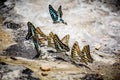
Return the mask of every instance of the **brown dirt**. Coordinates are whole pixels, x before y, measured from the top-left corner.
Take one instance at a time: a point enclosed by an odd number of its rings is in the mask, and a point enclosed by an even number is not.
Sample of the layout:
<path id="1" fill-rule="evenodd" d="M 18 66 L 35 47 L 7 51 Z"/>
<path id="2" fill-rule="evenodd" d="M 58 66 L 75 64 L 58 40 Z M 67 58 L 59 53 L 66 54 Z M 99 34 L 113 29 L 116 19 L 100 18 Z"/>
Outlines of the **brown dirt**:
<path id="1" fill-rule="evenodd" d="M 0 53 L 9 46 L 15 43 L 13 40 L 12 36 L 10 31 L 8 30 L 5 31 L 3 28 L 2 24 L 0 24 L 0 49 Z M 0 23 L 2 22 L 0 18 Z"/>

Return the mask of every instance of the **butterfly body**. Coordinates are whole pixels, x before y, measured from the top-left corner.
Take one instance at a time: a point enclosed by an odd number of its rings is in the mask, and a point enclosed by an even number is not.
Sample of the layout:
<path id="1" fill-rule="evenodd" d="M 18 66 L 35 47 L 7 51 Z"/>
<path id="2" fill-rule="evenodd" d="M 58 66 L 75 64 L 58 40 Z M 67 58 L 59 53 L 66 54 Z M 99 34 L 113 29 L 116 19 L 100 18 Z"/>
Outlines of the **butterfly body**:
<path id="1" fill-rule="evenodd" d="M 90 49 L 89 45 L 84 46 L 81 52 L 79 45 L 78 46 L 78 42 L 75 42 L 73 45 L 71 52 L 71 58 L 74 58 L 72 59 L 78 61 L 78 56 L 80 61 L 81 62 L 87 64 L 87 62 L 91 62 L 92 64 L 93 60 L 93 59 L 91 55 L 90 54 Z"/>
<path id="2" fill-rule="evenodd" d="M 49 6 L 49 12 L 53 21 L 53 23 L 62 23 L 67 25 L 66 21 L 65 23 L 64 20 L 62 18 L 63 13 L 62 12 L 61 8 L 62 8 L 60 5 L 57 12 L 50 4 Z"/>
<path id="3" fill-rule="evenodd" d="M 65 52 L 70 51 L 69 47 L 63 43 L 62 42 L 56 34 L 55 34 L 53 38 L 54 43 L 55 47 L 55 48 L 57 51 L 58 52 Z"/>

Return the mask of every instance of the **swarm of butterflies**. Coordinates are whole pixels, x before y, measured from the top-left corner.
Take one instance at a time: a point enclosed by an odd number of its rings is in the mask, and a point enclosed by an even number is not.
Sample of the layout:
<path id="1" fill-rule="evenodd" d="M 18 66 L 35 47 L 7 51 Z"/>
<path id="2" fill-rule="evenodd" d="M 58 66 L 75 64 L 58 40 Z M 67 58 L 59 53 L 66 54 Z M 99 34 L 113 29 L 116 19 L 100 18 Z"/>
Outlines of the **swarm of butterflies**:
<path id="1" fill-rule="evenodd" d="M 43 33 L 43 32 L 39 27 L 35 28 L 35 26 L 30 22 L 27 23 L 28 28 L 28 32 L 26 36 L 27 41 L 28 40 L 32 37 L 35 48 L 38 54 L 34 57 L 36 58 L 39 57 L 41 53 L 40 50 L 40 46 L 44 44 L 45 44 L 46 40 L 47 41 L 47 45 L 48 47 L 52 47 L 52 48 L 56 49 L 56 52 L 69 52 L 70 50 L 68 43 L 70 38 L 70 35 L 69 34 L 64 36 L 62 39 L 59 38 L 57 34 L 55 34 L 52 32 L 50 32 L 48 36 Z M 90 49 L 89 45 L 85 45 L 81 51 L 78 43 L 77 40 L 73 45 L 71 51 L 71 57 L 72 61 L 76 61 L 79 62 L 79 61 L 86 64 L 88 63 L 92 63 L 93 61 L 93 59 L 90 53 Z M 62 19 L 61 16 L 62 16 L 61 11 L 61 5 L 59 8 L 57 13 L 54 9 L 53 9 L 51 5 L 49 5 L 49 9 L 51 16 L 52 18 L 53 16 L 53 21 L 55 21 L 55 22 L 59 20 L 57 18 L 58 18 L 59 16 L 61 21 L 62 20 L 63 21 L 64 24 L 65 22 L 63 20 Z M 55 17 L 57 14 L 57 17 Z M 54 14 L 55 12 L 55 15 Z"/>

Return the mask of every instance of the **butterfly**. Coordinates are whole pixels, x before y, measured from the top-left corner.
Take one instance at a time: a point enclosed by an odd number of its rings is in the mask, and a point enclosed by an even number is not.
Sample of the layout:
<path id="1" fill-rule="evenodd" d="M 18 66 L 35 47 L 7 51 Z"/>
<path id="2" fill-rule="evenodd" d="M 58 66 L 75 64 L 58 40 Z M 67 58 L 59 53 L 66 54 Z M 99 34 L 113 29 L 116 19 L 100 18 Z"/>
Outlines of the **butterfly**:
<path id="1" fill-rule="evenodd" d="M 53 39 L 53 35 L 54 36 L 53 32 L 50 32 L 48 38 L 48 47 L 56 48 L 55 47 Z M 62 43 L 68 46 L 68 42 L 69 42 L 70 35 L 68 35 L 70 34 L 66 35 L 62 38 L 61 42 L 62 40 Z"/>
<path id="2" fill-rule="evenodd" d="M 39 44 L 38 41 L 35 36 L 37 36 L 35 32 L 36 29 L 35 29 L 34 25 L 30 22 L 27 23 L 28 28 L 28 32 L 26 36 L 27 41 L 28 40 L 32 37 L 33 38 L 33 42 L 36 50 L 38 54 L 33 58 L 36 58 L 40 56 Z"/>
<path id="3" fill-rule="evenodd" d="M 70 48 L 61 41 L 57 35 L 56 33 L 53 37 L 53 41 L 54 41 L 55 48 L 57 51 L 58 52 L 65 52 L 70 51 Z"/>
<path id="4" fill-rule="evenodd" d="M 35 30 L 35 33 L 40 35 L 42 37 L 47 37 L 39 27 L 38 26 Z"/>
<path id="5" fill-rule="evenodd" d="M 93 59 L 90 53 L 90 47 L 91 46 L 88 45 L 84 46 L 82 51 L 85 55 L 87 62 L 88 62 L 92 63 L 93 61 Z"/>
<path id="6" fill-rule="evenodd" d="M 81 62 L 85 63 L 86 64 L 88 63 L 86 62 L 91 62 L 92 64 L 93 60 L 93 59 L 90 54 L 90 49 L 89 45 L 84 46 L 82 50 L 83 51 L 81 51 L 77 41 L 73 44 L 73 46 L 71 52 L 71 56 L 73 59 L 73 60 L 77 61 L 78 59 L 77 58 L 79 57 Z"/>
<path id="7" fill-rule="evenodd" d="M 83 61 L 86 65 L 87 63 L 85 59 L 85 56 L 84 55 L 80 49 L 80 48 L 77 41 L 73 44 L 73 46 L 71 52 L 71 56 L 73 60 L 78 61 L 78 58 L 82 63 Z"/>
<path id="8" fill-rule="evenodd" d="M 36 34 L 35 38 L 36 38 L 39 44 L 39 45 L 44 44 L 45 44 L 45 41 L 47 41 L 47 37 L 39 27 L 38 26 L 35 30 L 35 34 Z"/>
<path id="9" fill-rule="evenodd" d="M 67 25 L 66 21 L 65 23 L 64 20 L 62 18 L 63 13 L 61 9 L 62 9 L 62 8 L 61 4 L 58 9 L 58 11 L 54 10 L 54 9 L 50 4 L 49 6 L 49 12 L 53 21 L 53 23 L 61 23 L 62 21 L 62 23 Z"/>

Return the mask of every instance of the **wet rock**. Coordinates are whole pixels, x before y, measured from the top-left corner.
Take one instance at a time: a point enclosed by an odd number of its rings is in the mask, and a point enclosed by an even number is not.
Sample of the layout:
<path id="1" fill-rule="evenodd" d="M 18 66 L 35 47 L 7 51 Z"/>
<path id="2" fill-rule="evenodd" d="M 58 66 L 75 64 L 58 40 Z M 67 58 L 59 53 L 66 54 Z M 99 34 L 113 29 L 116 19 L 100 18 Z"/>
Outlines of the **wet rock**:
<path id="1" fill-rule="evenodd" d="M 3 75 L 0 71 L 0 80 L 2 80 Z"/>
<path id="2" fill-rule="evenodd" d="M 39 78 L 35 78 L 31 76 L 26 77 L 28 76 L 23 76 L 19 78 L 16 79 L 19 80 L 41 80 Z"/>
<path id="3" fill-rule="evenodd" d="M 15 37 L 14 38 L 15 42 L 20 43 L 25 41 L 25 37 L 27 33 L 26 31 L 22 30 L 14 30 L 13 33 Z"/>
<path id="4" fill-rule="evenodd" d="M 15 2 L 13 1 L 9 2 L 10 4 L 5 3 L 11 0 L 1 0 L 0 3 L 0 15 L 5 16 L 3 17 L 8 17 L 6 16 L 9 12 L 10 11 L 14 8 L 15 4 Z"/>
<path id="5" fill-rule="evenodd" d="M 3 55 L 7 56 L 11 56 L 22 57 L 31 59 L 32 58 L 37 54 L 36 50 L 33 48 L 31 47 L 33 46 L 30 47 L 25 48 L 27 47 L 22 43 L 20 44 L 16 44 L 11 46 L 4 50 L 4 51 Z"/>
<path id="6" fill-rule="evenodd" d="M 105 23 L 108 19 L 111 20 L 108 16 L 113 17 L 115 17 L 115 15 L 110 14 L 108 7 L 106 8 L 107 1 L 111 3 L 109 3 L 112 8 L 111 1 L 113 1 L 115 3 L 120 0 L 117 0 L 91 0 L 91 5 L 80 3 L 80 5 L 79 6 L 77 0 L 73 1 L 69 0 L 65 3 L 60 1 L 59 2 L 55 1 L 53 5 L 55 5 L 56 9 L 58 7 L 58 3 L 62 5 L 63 6 L 63 10 L 65 14 L 64 19 L 65 17 L 68 21 L 67 22 L 69 23 L 68 28 L 66 28 L 67 26 L 61 28 L 60 29 L 61 25 L 55 25 L 55 28 L 50 22 L 47 11 L 47 8 L 46 8 L 49 2 L 45 1 L 41 1 L 37 0 L 38 1 L 20 0 L 15 0 L 16 2 L 16 7 L 14 8 L 16 11 L 16 13 L 13 9 L 14 6 L 10 5 L 15 2 L 11 0 L 6 0 L 11 2 L 10 3 L 10 4 L 7 4 L 0 6 L 0 14 L 8 18 L 5 20 L 9 21 L 13 20 L 15 21 L 7 24 L 12 25 L 12 27 L 10 26 L 8 26 L 8 28 L 13 29 L 14 39 L 17 43 L 16 45 L 13 45 L 6 49 L 5 51 L 5 55 L 8 56 L 16 56 L 28 58 L 32 58 L 36 53 L 36 52 L 33 46 L 29 46 L 24 43 L 25 39 L 25 36 L 27 32 L 25 33 L 24 34 L 24 30 L 26 30 L 26 25 L 24 28 L 23 25 L 21 30 L 19 30 L 18 25 L 20 24 L 14 23 L 18 21 L 18 23 L 22 21 L 25 22 L 29 20 L 36 24 L 36 28 L 38 26 L 48 26 L 43 28 L 46 31 L 47 35 L 49 31 L 53 31 L 57 34 L 60 34 L 61 37 L 64 35 L 60 33 L 62 33 L 66 34 L 67 31 L 71 36 L 70 46 L 72 43 L 73 45 L 73 41 L 78 40 L 79 42 L 81 42 L 81 38 L 85 38 L 86 42 L 92 46 L 93 46 L 94 41 L 97 42 L 99 42 L 100 37 L 95 37 L 101 35 L 102 35 L 102 31 L 103 33 L 103 35 L 107 33 L 107 31 L 115 30 L 116 26 L 114 29 L 110 29 L 110 26 L 106 23 Z M 109 53 L 111 52 L 111 48 L 112 46 L 117 50 L 116 44 L 113 44 L 116 46 L 110 45 L 108 45 L 114 42 L 114 40 L 112 41 L 105 41 L 109 43 L 103 43 L 102 45 L 104 44 L 108 46 L 103 47 L 103 45 L 100 49 L 100 47 L 101 46 L 97 45 L 97 49 L 101 50 L 101 52 L 107 51 L 105 52 Z M 22 76 L 12 80 L 36 80 L 38 79 L 30 76 L 27 75 L 30 75 L 31 75 L 31 71 L 27 70 L 24 70 L 23 73 L 28 74 L 26 75 L 28 76 Z M 83 76 L 83 80 L 104 80 L 97 74 L 89 74 L 84 77 Z M 118 70 L 116 69 L 110 73 L 108 77 L 111 77 L 114 73 L 115 80 L 119 79 L 118 74 L 119 76 Z M 66 59 L 67 56 L 62 55 L 62 53 L 57 55 L 56 60 L 61 60 L 61 62 L 68 59 Z M 105 58 L 109 59 L 111 64 L 112 61 L 110 56 L 107 57 L 103 55 L 99 55 L 101 60 Z M 89 24 L 86 22 L 90 22 L 90 26 L 82 29 L 82 24 L 79 23 Z M 97 63 L 97 61 L 94 61 L 98 64 L 90 64 L 95 71 L 94 66 L 100 64 L 99 59 Z M 95 35 L 89 34 L 95 29 L 96 32 L 101 34 Z M 95 26 L 93 24 L 97 22 L 99 19 L 102 24 L 100 24 L 96 25 L 96 29 Z M 116 35 L 120 34 L 118 30 L 115 35 L 117 40 L 118 39 L 119 39 Z M 102 71 L 105 73 L 109 73 L 108 71 L 112 70 L 110 69 L 106 71 Z M 18 14 L 22 16 L 23 20 L 19 17 L 17 16 Z M 0 39 L 0 41 L 5 41 L 5 39 Z M 101 69 L 99 72 L 103 70 L 103 67 L 101 67 Z M 91 8 L 92 12 L 88 12 Z M 114 67 L 118 66 L 116 65 L 118 64 L 114 64 Z M 81 80 L 79 79 L 81 78 L 77 79 L 77 78 L 73 80 Z M 0 69 L 1 70 L 7 70 L 5 67 L 5 69 Z M 88 17 L 81 17 L 83 16 L 87 16 Z M 107 20 L 104 19 L 106 16 Z M 100 62 L 103 64 L 105 65 L 105 63 Z M 71 80 L 69 79 L 63 79 L 66 80 Z M 96 2 L 98 2 L 99 3 L 97 5 Z M 45 10 L 46 11 L 41 11 L 41 10 Z M 102 5 L 102 1 L 104 4 Z M 88 15 L 88 13 L 90 13 L 89 16 Z M 103 19 L 101 22 L 101 18 Z M 55 54 L 52 55 L 52 56 L 53 57 Z M 101 2 L 99 2 L 97 1 L 101 1 Z M 7 15 L 7 16 L 5 15 L 6 13 Z M 113 38 L 115 38 L 114 35 Z M 82 44 L 80 43 L 81 45 L 82 47 Z M 60 77 L 57 78 L 60 79 Z M 106 80 L 110 80 L 110 78 L 109 79 Z M 119 4 L 118 2 L 116 3 Z M 44 15 L 42 14 L 45 13 Z M 98 15 L 103 15 L 101 16 Z M 79 28 L 77 27 L 80 26 Z M 70 31 L 69 29 L 70 26 Z M 80 35 L 77 34 L 82 34 Z M 68 12 L 69 10 L 69 14 Z M 95 15 L 95 19 L 94 17 Z M 85 19 L 85 23 L 84 21 Z M 78 33 L 77 31 L 78 29 Z"/>
<path id="7" fill-rule="evenodd" d="M 23 75 L 16 80 L 39 80 L 39 79 L 34 77 L 34 75 L 33 71 L 27 68 L 23 70 L 22 73 Z"/>
<path id="8" fill-rule="evenodd" d="M 18 70 L 14 70 L 10 72 L 4 74 L 3 78 L 1 79 L 6 80 L 16 80 L 13 78 L 21 76 L 21 72 L 18 68 Z"/>
<path id="9" fill-rule="evenodd" d="M 87 74 L 80 80 L 104 80 L 103 77 L 99 74 Z"/>
<path id="10" fill-rule="evenodd" d="M 22 72 L 23 74 L 27 74 L 29 77 L 33 72 L 33 71 L 27 68 L 28 69 L 23 70 Z"/>
<path id="11" fill-rule="evenodd" d="M 3 63 L 0 63 L 0 72 L 2 73 L 6 73 L 11 71 L 12 70 L 8 69 L 8 65 Z"/>
<path id="12" fill-rule="evenodd" d="M 113 80 L 119 80 L 120 78 L 119 74 L 120 76 L 120 63 L 116 62 L 118 63 L 115 63 L 111 66 L 112 70 L 111 74 L 113 75 Z M 115 72 L 117 73 L 114 73 Z"/>
<path id="13" fill-rule="evenodd" d="M 38 78 L 33 77 L 34 76 L 34 73 L 32 73 L 32 71 L 30 69 L 26 69 L 27 68 L 21 67 L 21 66 L 12 66 L 12 65 L 7 65 L 7 64 L 0 62 L 0 80 L 39 80 Z M 32 74 L 31 74 L 32 73 Z"/>
<path id="14" fill-rule="evenodd" d="M 21 28 L 21 25 L 11 21 L 7 22 L 5 22 L 4 25 L 8 28 L 17 30 L 17 29 Z"/>
<path id="15" fill-rule="evenodd" d="M 6 0 L 0 0 L 0 3 L 3 4 L 4 4 L 4 2 L 8 1 Z"/>
<path id="16" fill-rule="evenodd" d="M 3 24 L 3 18 L 4 17 L 0 16 L 0 25 Z"/>

